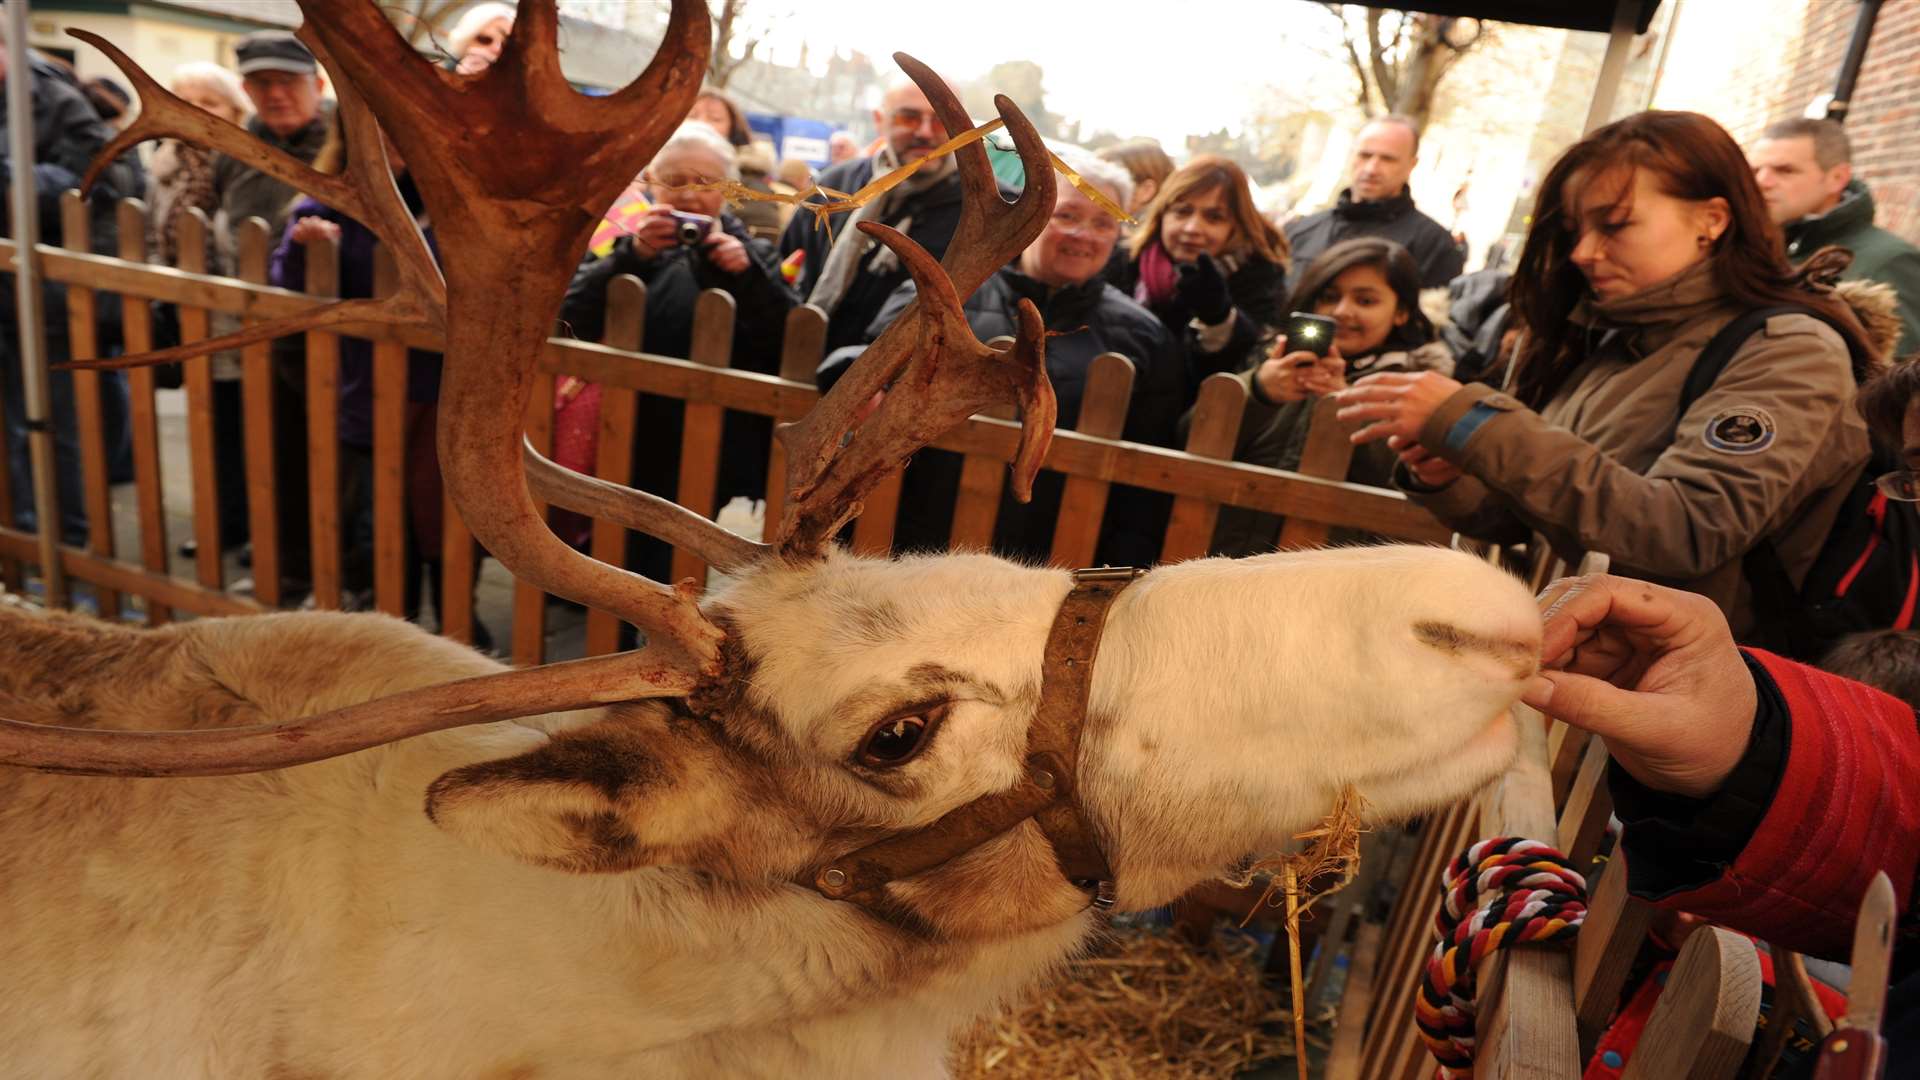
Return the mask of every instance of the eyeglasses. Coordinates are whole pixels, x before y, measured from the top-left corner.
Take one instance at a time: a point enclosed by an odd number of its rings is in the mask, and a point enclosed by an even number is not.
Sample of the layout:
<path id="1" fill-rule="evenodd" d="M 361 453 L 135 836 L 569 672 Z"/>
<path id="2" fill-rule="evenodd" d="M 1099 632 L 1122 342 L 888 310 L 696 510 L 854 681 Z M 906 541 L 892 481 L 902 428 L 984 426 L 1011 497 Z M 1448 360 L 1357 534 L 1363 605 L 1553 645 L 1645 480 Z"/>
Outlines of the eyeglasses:
<path id="1" fill-rule="evenodd" d="M 917 129 L 930 120 L 938 121 L 930 111 L 909 107 L 894 109 L 889 116 L 889 121 L 893 127 L 903 129 Z"/>
<path id="2" fill-rule="evenodd" d="M 1906 502 L 1920 502 L 1920 475 L 1910 470 L 1901 469 L 1888 472 L 1876 477 L 1875 484 L 1878 490 L 1890 499 Z"/>

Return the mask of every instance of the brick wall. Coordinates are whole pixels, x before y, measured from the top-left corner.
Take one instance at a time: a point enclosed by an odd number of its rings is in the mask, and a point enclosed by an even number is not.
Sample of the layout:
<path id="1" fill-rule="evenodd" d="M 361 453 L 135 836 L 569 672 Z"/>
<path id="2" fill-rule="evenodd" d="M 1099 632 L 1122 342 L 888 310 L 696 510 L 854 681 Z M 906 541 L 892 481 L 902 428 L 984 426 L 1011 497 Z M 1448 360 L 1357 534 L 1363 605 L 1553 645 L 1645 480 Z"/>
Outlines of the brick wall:
<path id="1" fill-rule="evenodd" d="M 1697 110 L 1714 116 L 1745 146 L 1773 121 L 1802 115 L 1813 98 L 1831 92 L 1860 7 L 1851 0 L 1677 0 L 1671 43 L 1654 101 L 1655 107 Z M 1882 7 L 1852 100 L 1847 127 L 1854 145 L 1855 174 L 1874 190 L 1880 225 L 1920 244 L 1920 0 L 1888 0 Z"/>

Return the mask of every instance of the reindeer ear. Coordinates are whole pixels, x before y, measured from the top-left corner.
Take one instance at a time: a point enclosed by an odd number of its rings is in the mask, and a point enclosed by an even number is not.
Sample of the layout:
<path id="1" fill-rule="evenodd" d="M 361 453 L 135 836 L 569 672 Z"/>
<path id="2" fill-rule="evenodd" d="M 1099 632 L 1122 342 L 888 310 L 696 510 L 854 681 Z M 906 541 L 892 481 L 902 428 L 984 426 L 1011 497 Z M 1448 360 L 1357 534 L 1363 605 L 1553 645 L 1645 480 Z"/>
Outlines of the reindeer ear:
<path id="1" fill-rule="evenodd" d="M 709 831 L 670 809 L 683 785 L 672 760 L 678 740 L 660 738 L 660 728 L 617 714 L 604 722 L 558 734 L 542 748 L 516 756 L 462 767 L 442 775 L 427 788 L 426 813 L 435 824 L 468 844 L 540 865 L 577 873 L 614 873 L 671 862 L 699 837 L 686 835 L 689 824 L 702 833 Z"/>

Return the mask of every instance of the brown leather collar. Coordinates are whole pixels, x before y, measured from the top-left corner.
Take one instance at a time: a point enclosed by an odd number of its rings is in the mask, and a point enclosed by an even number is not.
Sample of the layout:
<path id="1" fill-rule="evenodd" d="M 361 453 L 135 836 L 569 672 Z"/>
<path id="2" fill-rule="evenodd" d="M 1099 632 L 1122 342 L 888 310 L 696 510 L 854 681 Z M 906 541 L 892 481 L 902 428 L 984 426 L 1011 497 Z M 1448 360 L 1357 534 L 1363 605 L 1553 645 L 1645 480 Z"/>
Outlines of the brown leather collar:
<path id="1" fill-rule="evenodd" d="M 1104 911 L 1113 904 L 1112 872 L 1081 809 L 1074 788 L 1094 661 L 1108 608 L 1120 592 L 1147 571 L 1131 567 L 1075 570 L 1075 584 L 1058 611 L 1046 644 L 1040 702 L 1029 730 L 1025 776 L 1016 787 L 976 799 L 920 829 L 894 834 L 818 868 L 809 884 L 828 898 L 860 902 L 888 883 L 935 868 L 1032 818 L 1052 845 L 1061 873 Z"/>

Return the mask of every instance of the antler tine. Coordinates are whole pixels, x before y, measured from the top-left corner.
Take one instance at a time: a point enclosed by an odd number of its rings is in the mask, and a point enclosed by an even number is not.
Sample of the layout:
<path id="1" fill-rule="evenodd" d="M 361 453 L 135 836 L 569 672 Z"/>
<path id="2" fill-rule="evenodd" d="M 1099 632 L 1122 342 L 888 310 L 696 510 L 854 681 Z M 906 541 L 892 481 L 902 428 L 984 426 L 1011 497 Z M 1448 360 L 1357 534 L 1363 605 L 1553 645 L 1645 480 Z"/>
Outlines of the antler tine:
<path id="1" fill-rule="evenodd" d="M 206 776 L 250 772 L 300 765 L 439 730 L 647 698 L 682 696 L 697 688 L 683 656 L 651 647 L 640 651 L 490 674 L 408 691 L 315 716 L 247 727 L 177 731 L 131 731 L 59 727 L 0 719 L 0 763 L 51 772 L 124 776 Z"/>
<path id="2" fill-rule="evenodd" d="M 538 498 L 555 505 L 645 533 L 669 544 L 696 552 L 703 561 L 724 571 L 738 571 L 759 562 L 774 551 L 772 547 L 738 535 L 695 512 L 658 496 L 576 472 L 541 455 L 530 442 L 522 442 L 528 486 Z"/>
<path id="3" fill-rule="evenodd" d="M 779 533 L 781 550 L 800 555 L 816 554 L 858 510 L 864 494 L 916 451 L 991 403 L 1016 402 L 1022 415 L 1023 439 L 1014 467 L 1016 495 L 1025 500 L 1050 441 L 1058 407 L 1044 363 L 1045 326 L 1036 307 L 1024 300 L 1019 308 L 1019 334 L 1011 351 L 984 346 L 973 334 L 952 281 L 930 254 L 906 236 L 877 222 L 858 226 L 897 253 L 921 292 L 913 305 L 885 330 L 811 414 L 779 433 L 801 447 L 831 437 L 837 449 L 816 477 L 795 482 L 796 467 L 790 466 L 789 497 Z M 856 427 L 850 413 L 890 382 L 879 409 Z M 803 470 L 797 449 L 789 459 Z M 843 432 L 851 435 L 844 447 L 837 445 Z"/>
<path id="4" fill-rule="evenodd" d="M 995 104 L 1025 168 L 1025 186 L 1017 200 L 1010 204 L 999 196 L 998 184 L 983 146 L 975 142 L 954 153 L 964 192 L 962 214 L 942 262 L 962 298 L 968 296 L 1038 235 L 1054 208 L 1057 182 L 1047 147 L 1032 124 L 1009 98 L 996 94 Z M 894 53 L 894 59 L 923 92 L 949 132 L 963 132 L 974 124 L 948 85 L 928 67 L 906 53 Z"/>

